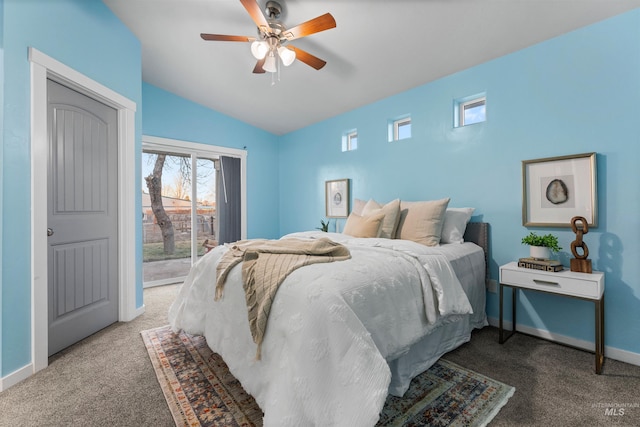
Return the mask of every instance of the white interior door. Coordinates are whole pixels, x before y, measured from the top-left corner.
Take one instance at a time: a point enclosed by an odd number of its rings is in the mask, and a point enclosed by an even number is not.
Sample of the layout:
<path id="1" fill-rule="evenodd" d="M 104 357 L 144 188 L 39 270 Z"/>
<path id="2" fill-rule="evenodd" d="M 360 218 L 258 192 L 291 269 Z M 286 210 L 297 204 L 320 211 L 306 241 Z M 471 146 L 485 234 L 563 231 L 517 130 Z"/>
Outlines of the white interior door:
<path id="1" fill-rule="evenodd" d="M 47 80 L 49 137 L 48 191 L 48 272 L 49 356 L 117 321 L 118 317 L 118 160 L 117 110 L 55 82 Z"/>

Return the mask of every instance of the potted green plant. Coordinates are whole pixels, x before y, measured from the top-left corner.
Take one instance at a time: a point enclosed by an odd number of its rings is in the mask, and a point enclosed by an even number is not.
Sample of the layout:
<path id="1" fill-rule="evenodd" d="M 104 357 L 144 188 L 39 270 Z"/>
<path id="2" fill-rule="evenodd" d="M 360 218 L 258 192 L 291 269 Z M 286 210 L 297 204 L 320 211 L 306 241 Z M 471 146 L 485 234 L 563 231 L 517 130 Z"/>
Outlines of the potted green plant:
<path id="1" fill-rule="evenodd" d="M 324 220 L 320 220 L 321 223 L 321 227 L 316 227 L 316 229 L 320 230 L 323 232 L 328 232 L 329 222 L 329 220 L 328 220 L 325 222 Z"/>
<path id="2" fill-rule="evenodd" d="M 530 232 L 530 234 L 522 238 L 521 244 L 522 243 L 530 246 L 530 257 L 538 259 L 549 259 L 552 253 L 558 252 L 562 249 L 559 245 L 558 238 L 552 234 L 538 235 L 534 232 Z"/>

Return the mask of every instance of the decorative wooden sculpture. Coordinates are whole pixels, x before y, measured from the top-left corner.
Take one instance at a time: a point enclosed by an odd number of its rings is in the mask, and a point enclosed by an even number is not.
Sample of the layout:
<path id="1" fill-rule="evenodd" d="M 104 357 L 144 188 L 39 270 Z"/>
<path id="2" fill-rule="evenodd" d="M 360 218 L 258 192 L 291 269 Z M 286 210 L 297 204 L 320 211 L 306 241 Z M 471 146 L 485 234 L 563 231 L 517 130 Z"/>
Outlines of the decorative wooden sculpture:
<path id="1" fill-rule="evenodd" d="M 588 247 L 582 240 L 583 234 L 588 234 L 588 225 L 587 221 L 584 217 L 576 216 L 571 219 L 571 224 L 573 232 L 576 233 L 576 240 L 571 243 L 571 251 L 574 257 L 570 261 L 570 270 L 575 272 L 592 273 L 592 265 L 591 260 L 587 259 L 589 254 Z M 583 255 L 578 254 L 578 248 L 582 249 Z"/>

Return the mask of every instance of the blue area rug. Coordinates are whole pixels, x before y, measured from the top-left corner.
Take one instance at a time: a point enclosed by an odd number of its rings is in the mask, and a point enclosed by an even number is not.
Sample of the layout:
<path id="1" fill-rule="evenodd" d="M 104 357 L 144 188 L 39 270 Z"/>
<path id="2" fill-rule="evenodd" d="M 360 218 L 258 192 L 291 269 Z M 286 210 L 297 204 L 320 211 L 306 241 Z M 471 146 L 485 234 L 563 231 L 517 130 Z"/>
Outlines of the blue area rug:
<path id="1" fill-rule="evenodd" d="M 262 412 L 251 396 L 245 392 L 239 382 L 230 374 L 226 365 L 220 356 L 210 350 L 204 338 L 183 333 L 174 334 L 169 326 L 141 332 L 159 382 L 177 426 L 262 426 Z M 409 389 L 402 398 L 388 396 L 377 426 L 486 426 L 513 394 L 514 388 L 440 358 L 436 364 L 413 380 Z"/>

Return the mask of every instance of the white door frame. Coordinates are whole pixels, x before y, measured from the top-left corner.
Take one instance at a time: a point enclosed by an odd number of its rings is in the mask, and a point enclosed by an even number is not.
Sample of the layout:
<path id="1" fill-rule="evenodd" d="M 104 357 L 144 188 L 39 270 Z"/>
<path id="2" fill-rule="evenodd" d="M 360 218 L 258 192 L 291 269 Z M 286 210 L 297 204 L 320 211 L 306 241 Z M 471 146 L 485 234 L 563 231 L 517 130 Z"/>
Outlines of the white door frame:
<path id="1" fill-rule="evenodd" d="M 31 247 L 32 296 L 31 300 L 32 340 L 32 374 L 48 366 L 48 282 L 47 219 L 47 176 L 48 154 L 47 109 L 47 78 L 51 79 L 114 108 L 118 113 L 118 244 L 119 321 L 130 321 L 144 312 L 144 306 L 136 310 L 135 215 L 137 211 L 135 203 L 135 147 L 135 118 L 136 104 L 132 101 L 30 46 L 29 57 L 31 72 Z"/>

